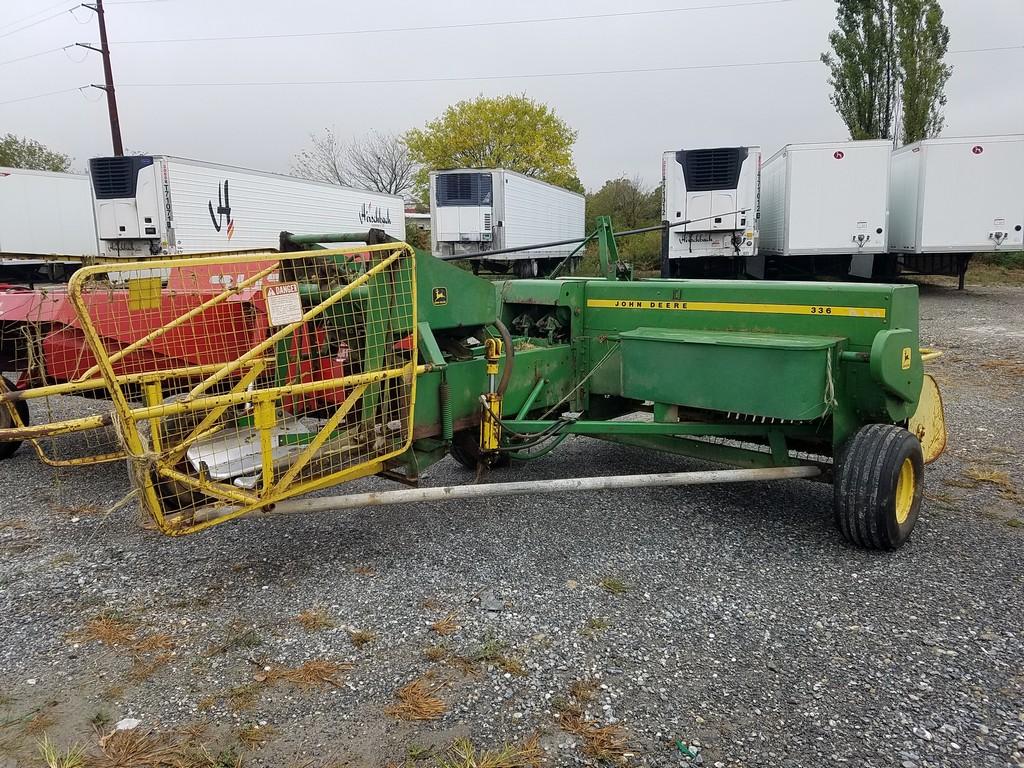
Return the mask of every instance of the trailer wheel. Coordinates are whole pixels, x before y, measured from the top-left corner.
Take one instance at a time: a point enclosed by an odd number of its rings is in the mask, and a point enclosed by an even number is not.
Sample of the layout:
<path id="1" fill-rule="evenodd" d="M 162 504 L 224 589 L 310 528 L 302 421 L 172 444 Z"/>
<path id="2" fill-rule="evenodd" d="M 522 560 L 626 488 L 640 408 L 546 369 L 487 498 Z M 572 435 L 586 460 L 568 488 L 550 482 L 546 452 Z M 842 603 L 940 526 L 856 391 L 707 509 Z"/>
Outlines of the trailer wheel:
<path id="1" fill-rule="evenodd" d="M 855 545 L 869 549 L 896 550 L 908 540 L 917 522 L 924 485 L 924 466 L 921 444 L 915 436 L 904 428 L 888 424 L 872 424 L 863 427 L 845 444 L 836 464 L 834 484 L 834 507 L 835 523 L 844 537 Z"/>
<path id="2" fill-rule="evenodd" d="M 539 270 L 538 260 L 534 259 L 522 259 L 514 261 L 513 266 L 514 275 L 518 278 L 525 279 L 538 278 Z"/>
<path id="3" fill-rule="evenodd" d="M 0 428 L 6 429 L 16 427 L 12 411 L 16 412 L 22 424 L 28 426 L 30 422 L 30 413 L 28 404 L 24 399 L 11 404 L 0 406 Z M 18 440 L 0 442 L 0 460 L 8 459 L 16 453 L 23 441 Z M 0 377 L 0 387 L 4 391 L 12 391 L 17 388 L 7 377 Z"/>

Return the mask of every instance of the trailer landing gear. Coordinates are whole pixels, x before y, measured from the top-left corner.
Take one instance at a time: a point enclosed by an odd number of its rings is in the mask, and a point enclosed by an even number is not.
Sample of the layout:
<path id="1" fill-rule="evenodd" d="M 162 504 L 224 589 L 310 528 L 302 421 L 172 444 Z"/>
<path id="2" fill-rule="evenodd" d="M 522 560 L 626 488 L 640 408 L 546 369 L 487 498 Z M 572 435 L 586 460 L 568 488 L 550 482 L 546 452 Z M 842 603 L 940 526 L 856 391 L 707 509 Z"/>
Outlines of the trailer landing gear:
<path id="1" fill-rule="evenodd" d="M 843 536 L 857 546 L 869 549 L 896 550 L 907 541 L 917 521 L 923 491 L 924 463 L 920 440 L 904 428 L 889 424 L 870 424 L 857 431 L 844 447 L 836 466 L 834 482 L 834 511 L 836 524 Z"/>

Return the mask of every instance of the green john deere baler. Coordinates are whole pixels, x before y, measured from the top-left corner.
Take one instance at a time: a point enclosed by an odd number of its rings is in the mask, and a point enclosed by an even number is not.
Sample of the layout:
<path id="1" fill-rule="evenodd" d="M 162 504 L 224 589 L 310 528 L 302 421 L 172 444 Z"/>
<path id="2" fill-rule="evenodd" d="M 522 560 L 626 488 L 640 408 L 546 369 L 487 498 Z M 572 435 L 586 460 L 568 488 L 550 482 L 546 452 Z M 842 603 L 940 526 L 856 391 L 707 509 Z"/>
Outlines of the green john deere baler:
<path id="1" fill-rule="evenodd" d="M 258 276 L 273 276 L 253 302 L 252 350 L 221 370 L 148 372 L 145 408 L 132 405 L 128 379 L 106 364 L 98 333 L 93 345 L 117 408 L 143 505 L 167 534 L 187 533 L 239 516 L 485 496 L 812 477 L 833 483 L 835 521 L 844 537 L 863 548 L 894 549 L 904 544 L 916 524 L 924 483 L 924 464 L 943 451 L 945 434 L 938 390 L 922 368 L 916 286 L 896 285 L 633 279 L 631 266 L 620 261 L 610 220 L 602 218 L 595 234 L 602 276 L 492 281 L 388 239 L 383 233 L 283 235 L 278 266 L 265 254 L 230 266 L 238 281 L 177 321 L 161 318 L 170 327 L 192 329 L 206 306 L 242 297 Z M 510 461 L 528 462 L 547 455 L 572 434 L 706 460 L 732 469 L 503 484 L 495 471 Z M 448 454 L 477 473 L 477 483 L 444 488 L 419 487 L 424 469 Z M 414 487 L 401 490 L 298 499 L 297 495 L 374 474 Z M 222 269 L 225 256 L 151 263 L 172 270 Z M 187 394 L 165 399 L 169 382 L 196 375 Z M 71 284 L 74 293 L 103 268 L 88 268 Z M 324 249 L 323 243 L 369 242 L 370 248 Z M 78 301 L 87 328 L 87 301 Z"/>

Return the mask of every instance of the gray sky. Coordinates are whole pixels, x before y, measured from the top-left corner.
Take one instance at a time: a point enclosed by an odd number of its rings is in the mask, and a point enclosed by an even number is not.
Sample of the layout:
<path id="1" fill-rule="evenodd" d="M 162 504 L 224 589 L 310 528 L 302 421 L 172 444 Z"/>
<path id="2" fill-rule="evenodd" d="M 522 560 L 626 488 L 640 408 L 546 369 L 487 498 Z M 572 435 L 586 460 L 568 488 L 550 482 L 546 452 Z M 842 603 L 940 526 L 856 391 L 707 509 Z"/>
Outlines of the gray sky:
<path id="1" fill-rule="evenodd" d="M 847 133 L 828 102 L 824 66 L 811 63 L 564 77 L 517 77 L 530 74 L 694 66 L 817 59 L 835 22 L 833 0 L 782 0 L 731 8 L 741 0 L 578 0 L 497 2 L 384 0 L 357 3 L 322 0 L 105 0 L 125 149 L 191 157 L 285 173 L 312 131 L 332 125 L 341 136 L 359 135 L 370 129 L 399 132 L 436 116 L 451 102 L 481 94 L 522 93 L 552 106 L 579 134 L 574 156 L 585 187 L 598 188 L 605 179 L 638 173 L 652 183 L 660 177 L 660 155 L 665 149 L 760 143 L 769 154 L 785 143 L 844 139 Z M 1016 45 L 1016 50 L 950 55 L 955 72 L 948 87 L 946 136 L 1024 132 L 1024 0 L 943 0 L 953 50 Z M 111 153 L 103 92 L 89 89 L 0 105 L 0 131 L 28 135 L 74 156 L 78 169 L 92 156 Z M 81 9 L 8 33 L 73 6 L 51 0 L 0 0 L 0 63 L 72 43 L 98 41 L 93 13 Z M 76 48 L 0 66 L 0 102 L 103 81 L 99 56 Z M 128 45 L 132 40 L 359 30 L 713 6 L 718 8 L 606 18 L 453 29 L 280 39 Z M 225 83 L 310 80 L 360 81 L 344 85 L 156 87 L 160 83 Z M 366 83 L 362 81 L 497 75 L 513 78 L 407 83 Z"/>

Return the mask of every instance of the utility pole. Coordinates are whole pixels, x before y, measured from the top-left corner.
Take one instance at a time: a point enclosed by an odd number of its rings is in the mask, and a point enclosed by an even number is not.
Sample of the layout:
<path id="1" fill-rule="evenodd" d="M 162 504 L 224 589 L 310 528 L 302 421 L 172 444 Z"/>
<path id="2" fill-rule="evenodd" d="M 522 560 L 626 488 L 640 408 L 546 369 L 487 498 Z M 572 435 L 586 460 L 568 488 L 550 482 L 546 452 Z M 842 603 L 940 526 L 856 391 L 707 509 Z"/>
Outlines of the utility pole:
<path id="1" fill-rule="evenodd" d="M 81 43 L 76 44 L 79 46 L 100 53 L 102 57 L 105 81 L 105 86 L 92 85 L 95 87 L 106 92 L 108 111 L 114 156 L 124 156 L 123 148 L 110 57 L 103 6 L 103 0 L 96 0 L 95 4 L 82 3 L 82 6 L 95 12 L 98 18 L 100 38 L 100 49 Z"/>

